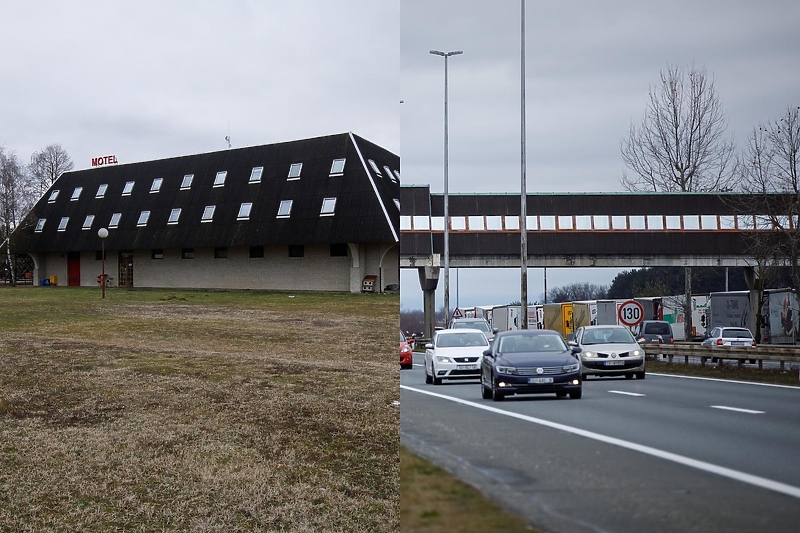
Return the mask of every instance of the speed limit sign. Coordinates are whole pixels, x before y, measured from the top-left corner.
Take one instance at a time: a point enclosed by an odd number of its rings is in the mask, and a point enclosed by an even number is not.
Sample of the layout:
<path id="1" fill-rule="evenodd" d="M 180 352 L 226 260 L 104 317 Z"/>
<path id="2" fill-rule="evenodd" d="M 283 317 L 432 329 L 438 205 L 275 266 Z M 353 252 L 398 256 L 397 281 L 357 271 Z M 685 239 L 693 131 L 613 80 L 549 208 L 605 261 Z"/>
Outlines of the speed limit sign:
<path id="1" fill-rule="evenodd" d="M 619 322 L 624 325 L 630 327 L 638 325 L 644 319 L 644 310 L 642 305 L 638 302 L 634 300 L 629 300 L 624 302 L 619 306 L 618 313 Z"/>

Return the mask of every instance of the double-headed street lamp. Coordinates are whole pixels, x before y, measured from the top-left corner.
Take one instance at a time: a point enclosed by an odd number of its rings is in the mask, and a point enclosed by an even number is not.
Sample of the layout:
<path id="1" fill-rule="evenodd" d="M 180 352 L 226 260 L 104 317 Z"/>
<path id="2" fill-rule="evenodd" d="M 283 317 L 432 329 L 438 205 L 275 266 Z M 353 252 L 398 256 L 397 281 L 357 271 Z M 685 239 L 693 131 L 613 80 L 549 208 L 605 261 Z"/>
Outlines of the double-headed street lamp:
<path id="1" fill-rule="evenodd" d="M 101 286 L 101 298 L 104 299 L 105 297 L 106 277 L 105 274 L 105 252 L 104 247 L 105 239 L 108 237 L 109 233 L 107 229 L 103 227 L 98 230 L 98 236 L 101 240 L 101 276 L 100 280 Z"/>
<path id="2" fill-rule="evenodd" d="M 449 220 L 448 197 L 448 60 L 449 56 L 460 55 L 464 51 L 456 51 L 444 52 L 436 50 L 430 50 L 430 54 L 441 56 L 445 58 L 444 79 L 444 281 L 445 285 L 444 292 L 445 322 L 446 327 L 450 318 L 449 293 Z"/>

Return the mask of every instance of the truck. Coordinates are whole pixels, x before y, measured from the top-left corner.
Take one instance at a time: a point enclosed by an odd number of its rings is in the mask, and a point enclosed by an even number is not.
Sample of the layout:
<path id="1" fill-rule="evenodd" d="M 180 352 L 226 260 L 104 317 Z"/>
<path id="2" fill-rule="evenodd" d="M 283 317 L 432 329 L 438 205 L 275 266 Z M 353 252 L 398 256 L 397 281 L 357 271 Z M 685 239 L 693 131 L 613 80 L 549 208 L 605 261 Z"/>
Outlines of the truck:
<path id="1" fill-rule="evenodd" d="M 677 295 L 673 296 L 666 296 L 661 299 L 663 319 L 671 325 L 673 337 L 676 341 L 681 340 L 685 340 L 685 312 L 684 307 L 685 295 Z M 692 295 L 692 340 L 701 340 L 706 333 L 708 301 L 708 295 Z"/>
<path id="2" fill-rule="evenodd" d="M 718 292 L 710 293 L 708 297 L 708 307 L 705 326 L 708 331 L 716 327 L 744 327 L 750 329 L 753 333 L 755 330 L 755 314 L 751 310 L 750 291 L 731 291 L 729 292 Z"/>
<path id="3" fill-rule="evenodd" d="M 573 302 L 558 303 L 543 304 L 543 315 L 544 329 L 554 330 L 562 334 L 564 338 L 574 332 L 573 321 Z"/>
<path id="4" fill-rule="evenodd" d="M 596 316 L 595 323 L 598 325 L 618 325 L 618 302 L 615 300 L 596 300 Z"/>
<path id="5" fill-rule="evenodd" d="M 504 305 L 502 306 L 496 306 L 492 308 L 491 317 L 491 326 L 499 332 L 519 329 L 519 322 L 520 306 Z"/>
<path id="6" fill-rule="evenodd" d="M 593 300 L 589 301 L 579 301 L 573 302 L 573 314 L 572 312 L 573 322 L 572 327 L 573 331 L 583 326 L 594 325 L 597 323 L 597 311 L 598 313 L 597 301 Z"/>

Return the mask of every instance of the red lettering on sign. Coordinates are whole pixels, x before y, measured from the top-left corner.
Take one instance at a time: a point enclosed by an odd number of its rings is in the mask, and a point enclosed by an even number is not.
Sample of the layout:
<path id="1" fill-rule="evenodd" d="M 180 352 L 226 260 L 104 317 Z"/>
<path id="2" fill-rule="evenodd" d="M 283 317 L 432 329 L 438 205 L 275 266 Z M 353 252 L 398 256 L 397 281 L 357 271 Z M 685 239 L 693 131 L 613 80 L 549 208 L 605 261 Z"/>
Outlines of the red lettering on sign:
<path id="1" fill-rule="evenodd" d="M 92 166 L 100 166 L 108 164 L 117 164 L 118 162 L 116 155 L 106 155 L 108 156 L 93 157 L 91 161 Z"/>

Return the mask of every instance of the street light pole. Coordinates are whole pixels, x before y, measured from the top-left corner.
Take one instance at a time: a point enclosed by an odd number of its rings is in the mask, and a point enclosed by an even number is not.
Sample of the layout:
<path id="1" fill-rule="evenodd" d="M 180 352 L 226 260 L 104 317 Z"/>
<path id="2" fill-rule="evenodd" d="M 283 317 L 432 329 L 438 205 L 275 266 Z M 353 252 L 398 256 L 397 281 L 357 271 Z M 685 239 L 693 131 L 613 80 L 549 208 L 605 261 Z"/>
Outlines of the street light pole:
<path id="1" fill-rule="evenodd" d="M 520 222 L 521 236 L 521 312 L 522 318 L 521 329 L 528 329 L 528 278 L 527 274 L 528 258 L 527 233 L 527 199 L 526 176 L 526 122 L 525 89 L 525 0 L 521 0 L 521 218 Z"/>
<path id="2" fill-rule="evenodd" d="M 105 228 L 100 228 L 98 231 L 98 236 L 101 240 L 101 277 L 100 281 L 101 285 L 101 298 L 104 299 L 105 297 L 106 280 L 105 271 L 105 256 L 104 243 L 109 234 L 108 230 Z"/>
<path id="3" fill-rule="evenodd" d="M 444 52 L 436 50 L 430 50 L 430 54 L 441 56 L 445 58 L 444 79 L 444 281 L 445 285 L 444 290 L 445 326 L 449 323 L 450 315 L 449 288 L 449 217 L 448 194 L 448 57 L 463 54 L 463 51 L 456 51 Z"/>

